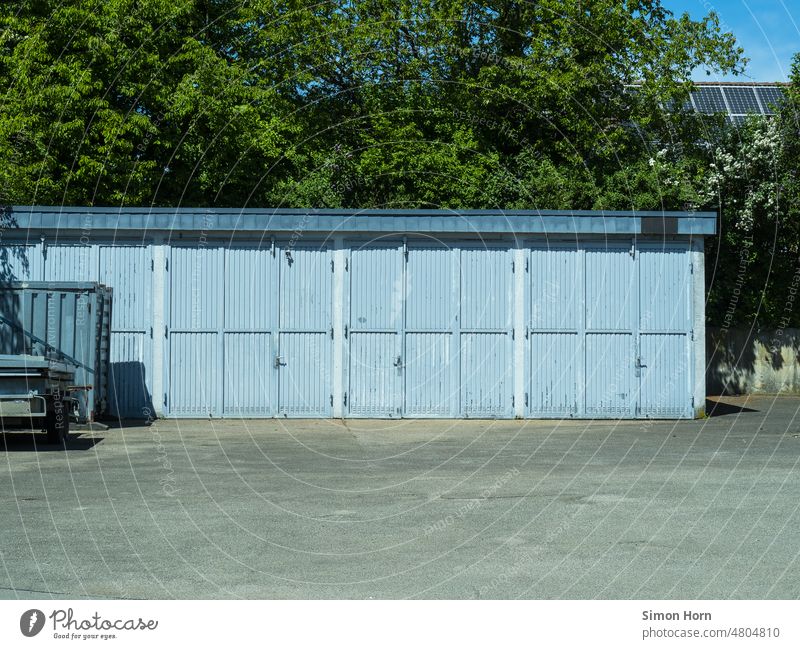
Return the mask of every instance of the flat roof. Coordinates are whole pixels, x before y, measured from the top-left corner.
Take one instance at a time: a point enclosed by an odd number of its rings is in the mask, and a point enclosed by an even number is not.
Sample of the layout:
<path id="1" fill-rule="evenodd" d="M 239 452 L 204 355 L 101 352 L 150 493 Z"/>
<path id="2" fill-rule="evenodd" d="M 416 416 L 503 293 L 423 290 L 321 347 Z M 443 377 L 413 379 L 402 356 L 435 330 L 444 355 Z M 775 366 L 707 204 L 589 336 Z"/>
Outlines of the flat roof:
<path id="1" fill-rule="evenodd" d="M 369 232 L 373 233 L 506 234 L 643 234 L 712 235 L 716 233 L 717 214 L 713 212 L 554 210 L 522 210 L 354 209 L 238 208 L 191 208 L 14 206 L 4 208 L 0 215 L 0 224 L 5 235 L 13 235 L 14 231 L 68 233 L 71 237 L 98 231 L 124 234 L 156 232 L 165 233 L 323 233 L 327 234 Z"/>

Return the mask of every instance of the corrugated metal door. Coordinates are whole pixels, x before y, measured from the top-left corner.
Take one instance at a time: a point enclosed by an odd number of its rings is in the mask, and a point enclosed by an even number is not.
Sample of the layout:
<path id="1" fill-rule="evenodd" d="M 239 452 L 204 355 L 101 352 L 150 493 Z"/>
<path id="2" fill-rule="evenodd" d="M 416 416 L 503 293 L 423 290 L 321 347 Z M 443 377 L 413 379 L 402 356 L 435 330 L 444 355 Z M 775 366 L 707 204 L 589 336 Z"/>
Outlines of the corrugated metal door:
<path id="1" fill-rule="evenodd" d="M 433 417 L 456 416 L 459 410 L 459 338 L 458 334 L 459 294 L 459 278 L 457 250 L 433 242 L 429 244 L 409 245 L 407 251 L 405 296 L 406 300 L 404 349 L 401 362 L 404 366 L 404 415 L 414 417 Z"/>
<path id="2" fill-rule="evenodd" d="M 495 417 L 506 416 L 511 412 L 513 395 L 512 378 L 512 282 L 511 261 L 508 248 L 480 247 L 460 247 L 460 318 L 454 323 L 460 333 L 460 389 L 461 415 L 468 417 Z"/>
<path id="3" fill-rule="evenodd" d="M 202 417 L 218 414 L 221 410 L 221 376 L 223 365 L 222 329 L 224 321 L 224 285 L 223 281 L 224 249 L 215 243 L 201 247 L 172 246 L 170 255 L 168 410 L 171 415 Z"/>
<path id="4" fill-rule="evenodd" d="M 225 251 L 224 299 L 225 303 L 223 343 L 224 347 L 223 400 L 223 414 L 227 416 L 252 417 L 274 416 L 277 412 L 278 372 L 274 363 L 277 352 L 279 261 L 274 250 L 254 246 L 231 248 Z"/>
<path id="5" fill-rule="evenodd" d="M 349 295 L 349 312 L 346 317 L 348 332 L 347 342 L 348 356 L 347 370 L 349 379 L 348 408 L 350 415 L 366 417 L 394 417 L 402 415 L 402 334 L 405 287 L 402 249 L 399 244 L 383 243 L 358 247 L 355 243 L 350 254 L 349 271 L 350 288 Z"/>
<path id="6" fill-rule="evenodd" d="M 528 361 L 528 414 L 534 417 L 565 417 L 582 415 L 584 408 L 584 292 L 583 251 L 575 245 L 536 245 L 530 251 L 528 315 L 529 356 Z"/>
<path id="7" fill-rule="evenodd" d="M 586 414 L 593 417 L 635 417 L 638 388 L 634 374 L 635 348 L 635 334 L 638 327 L 638 284 L 632 244 L 615 244 L 587 245 L 585 252 L 585 284 L 586 288 L 585 311 Z"/>
<path id="8" fill-rule="evenodd" d="M 692 402 L 689 361 L 690 357 L 691 326 L 690 264 L 687 246 L 678 244 L 640 245 L 638 258 L 639 272 L 639 350 L 636 363 L 640 384 L 638 415 L 648 417 L 692 417 Z"/>
<path id="9" fill-rule="evenodd" d="M 281 251 L 279 332 L 278 353 L 273 362 L 279 373 L 279 413 L 284 416 L 329 416 L 331 412 L 332 387 L 331 360 L 332 319 L 331 315 L 332 261 L 330 252 L 326 248 L 306 247 L 287 247 Z"/>
<path id="10" fill-rule="evenodd" d="M 152 254 L 149 246 L 117 244 L 113 245 L 101 245 L 99 249 L 99 281 L 112 289 L 112 311 L 109 377 L 110 384 L 109 411 L 113 416 L 139 418 L 153 416 L 152 389 L 152 338 L 154 334 L 152 326 Z"/>

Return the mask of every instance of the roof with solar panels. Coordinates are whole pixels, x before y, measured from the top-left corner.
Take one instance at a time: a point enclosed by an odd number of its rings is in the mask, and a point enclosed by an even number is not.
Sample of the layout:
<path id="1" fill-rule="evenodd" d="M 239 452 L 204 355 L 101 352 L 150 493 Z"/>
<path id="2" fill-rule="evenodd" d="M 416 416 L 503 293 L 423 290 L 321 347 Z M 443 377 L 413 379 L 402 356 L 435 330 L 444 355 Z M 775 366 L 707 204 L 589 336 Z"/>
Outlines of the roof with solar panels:
<path id="1" fill-rule="evenodd" d="M 690 98 L 692 108 L 698 112 L 705 114 L 711 114 L 722 113 L 727 114 L 732 123 L 741 124 L 750 114 L 763 115 L 773 115 L 784 98 L 788 84 L 776 83 L 742 82 L 696 82 Z"/>
<path id="2" fill-rule="evenodd" d="M 721 113 L 726 115 L 734 125 L 741 125 L 749 115 L 774 115 L 785 97 L 789 83 L 743 82 L 695 82 L 689 100 L 684 105 L 685 109 L 708 115 Z M 635 89 L 638 85 L 633 85 L 628 88 Z"/>

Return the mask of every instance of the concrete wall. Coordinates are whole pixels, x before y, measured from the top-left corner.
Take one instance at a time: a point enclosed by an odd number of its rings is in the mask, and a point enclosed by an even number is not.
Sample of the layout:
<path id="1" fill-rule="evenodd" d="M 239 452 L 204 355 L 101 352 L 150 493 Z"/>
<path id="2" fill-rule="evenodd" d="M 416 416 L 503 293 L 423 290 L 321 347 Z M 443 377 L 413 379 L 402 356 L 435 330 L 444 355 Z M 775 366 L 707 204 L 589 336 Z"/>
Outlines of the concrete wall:
<path id="1" fill-rule="evenodd" d="M 708 395 L 736 394 L 779 393 L 800 394 L 800 329 L 750 331 L 746 329 L 728 329 L 708 327 L 706 334 L 707 369 L 706 374 Z"/>

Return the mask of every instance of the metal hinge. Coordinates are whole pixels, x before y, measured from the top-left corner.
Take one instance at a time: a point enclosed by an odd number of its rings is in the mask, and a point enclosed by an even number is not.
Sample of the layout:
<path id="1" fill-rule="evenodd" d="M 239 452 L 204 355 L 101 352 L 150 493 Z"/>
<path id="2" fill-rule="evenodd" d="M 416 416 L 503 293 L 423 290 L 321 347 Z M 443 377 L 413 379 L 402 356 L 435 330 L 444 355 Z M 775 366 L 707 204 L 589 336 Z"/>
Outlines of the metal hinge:
<path id="1" fill-rule="evenodd" d="M 515 398 L 512 394 L 511 403 L 513 409 L 515 406 Z"/>
<path id="2" fill-rule="evenodd" d="M 167 338 L 168 336 L 168 327 L 166 324 L 164 327 L 164 337 Z"/>
<path id="3" fill-rule="evenodd" d="M 512 340 L 515 340 L 515 328 L 512 328 Z"/>
<path id="4" fill-rule="evenodd" d="M 347 257 L 345 257 L 344 261 L 345 267 L 344 269 L 346 273 L 347 272 L 349 271 L 349 261 Z"/>
<path id="5" fill-rule="evenodd" d="M 345 392 L 343 396 L 343 405 L 346 406 L 347 406 L 347 392 Z"/>
<path id="6" fill-rule="evenodd" d="M 344 327 L 344 338 L 348 338 L 349 330 L 348 325 L 345 324 Z"/>
<path id="7" fill-rule="evenodd" d="M 333 407 L 333 403 L 334 399 L 333 400 L 333 396 L 331 393 L 330 398 L 330 403 L 331 407 Z"/>
<path id="8" fill-rule="evenodd" d="M 694 274 L 694 266 L 693 262 L 690 262 L 689 266 L 690 274 Z"/>
<path id="9" fill-rule="evenodd" d="M 334 272 L 335 267 L 335 263 L 334 260 L 331 260 L 330 264 L 331 266 L 331 272 Z"/>
<path id="10" fill-rule="evenodd" d="M 154 259 L 151 258 L 151 272 L 154 272 Z"/>
<path id="11" fill-rule="evenodd" d="M 512 259 L 511 266 L 512 264 L 512 273 L 515 273 L 515 263 Z"/>
<path id="12" fill-rule="evenodd" d="M 165 270 L 169 271 L 169 258 L 167 257 L 165 257 Z"/>
<path id="13" fill-rule="evenodd" d="M 163 405 L 166 410 L 168 401 L 167 398 L 167 393 L 164 393 L 163 404 Z"/>
<path id="14" fill-rule="evenodd" d="M 528 258 L 525 258 L 525 272 L 528 272 L 529 270 L 529 262 Z"/>
<path id="15" fill-rule="evenodd" d="M 150 330 L 149 331 L 151 340 L 153 337 L 153 328 L 154 327 L 150 326 Z"/>
<path id="16" fill-rule="evenodd" d="M 690 333 L 690 340 L 693 341 L 695 340 L 694 334 L 694 330 L 691 330 Z"/>
<path id="17" fill-rule="evenodd" d="M 525 407 L 528 407 L 529 398 L 527 392 L 525 392 L 524 397 L 524 401 Z"/>
<path id="18" fill-rule="evenodd" d="M 330 329 L 330 338 L 333 339 L 334 337 L 334 329 L 332 326 Z"/>
<path id="19" fill-rule="evenodd" d="M 691 405 L 693 409 L 695 406 L 695 399 L 693 396 L 691 399 Z"/>

